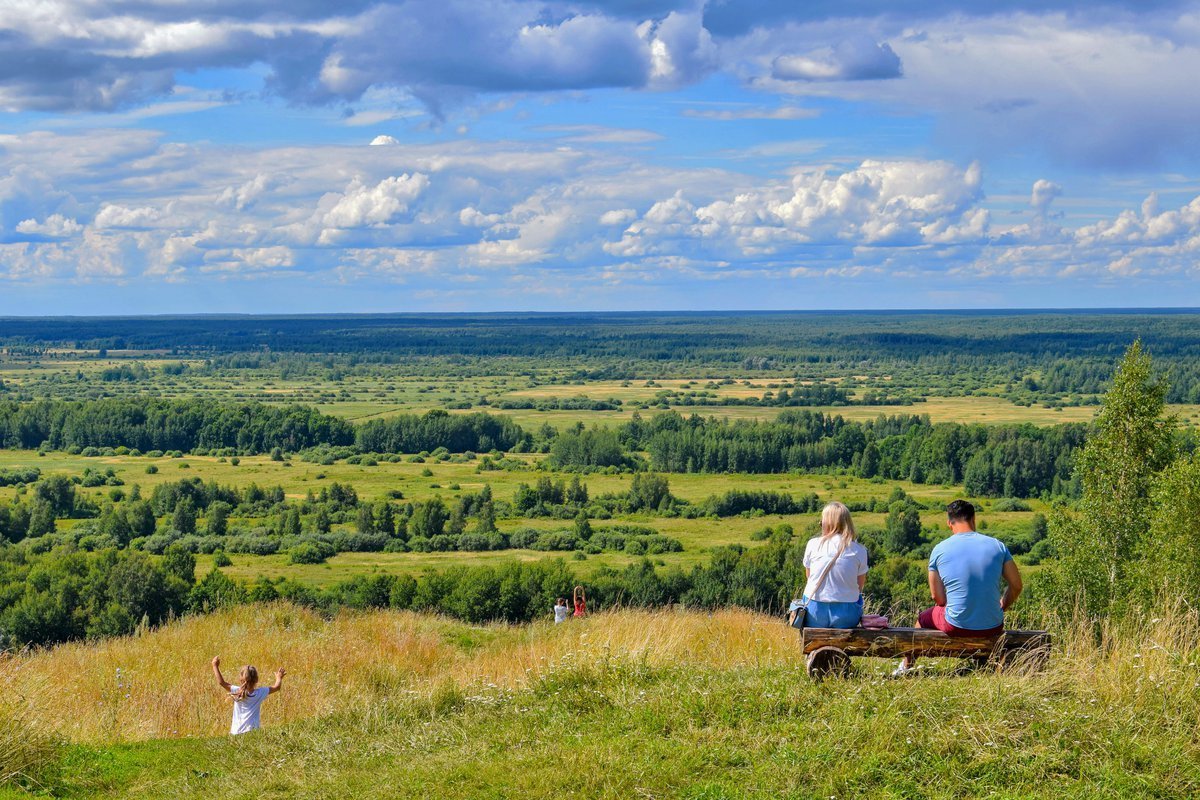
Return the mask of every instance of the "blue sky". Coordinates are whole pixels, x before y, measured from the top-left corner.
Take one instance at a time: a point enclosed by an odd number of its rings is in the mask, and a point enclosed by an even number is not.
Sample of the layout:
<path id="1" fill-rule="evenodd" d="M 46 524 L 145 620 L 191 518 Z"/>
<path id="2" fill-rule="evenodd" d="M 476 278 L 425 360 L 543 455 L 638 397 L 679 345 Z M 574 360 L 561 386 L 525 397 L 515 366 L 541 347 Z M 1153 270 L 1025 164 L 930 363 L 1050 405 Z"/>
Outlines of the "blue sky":
<path id="1" fill-rule="evenodd" d="M 865 2 L 594 0 L 590 2 L 298 0 L 43 0 L 0 5 L 0 315 L 341 311 L 1200 306 L 1200 47 L 1200 2 Z"/>

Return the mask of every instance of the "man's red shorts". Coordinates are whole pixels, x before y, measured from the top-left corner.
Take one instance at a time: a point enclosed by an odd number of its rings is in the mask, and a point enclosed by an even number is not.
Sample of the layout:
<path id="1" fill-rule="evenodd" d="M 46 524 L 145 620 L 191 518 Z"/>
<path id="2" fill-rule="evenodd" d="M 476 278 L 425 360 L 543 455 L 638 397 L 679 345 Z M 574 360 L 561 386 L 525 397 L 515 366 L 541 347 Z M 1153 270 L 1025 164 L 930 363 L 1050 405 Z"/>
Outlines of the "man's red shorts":
<path id="1" fill-rule="evenodd" d="M 988 630 L 974 630 L 959 628 L 950 623 L 945 619 L 945 606 L 934 606 L 919 613 L 918 618 L 920 627 L 927 628 L 934 628 L 943 632 L 952 637 L 983 636 L 992 636 L 1002 634 L 1004 629 L 1003 625 Z"/>

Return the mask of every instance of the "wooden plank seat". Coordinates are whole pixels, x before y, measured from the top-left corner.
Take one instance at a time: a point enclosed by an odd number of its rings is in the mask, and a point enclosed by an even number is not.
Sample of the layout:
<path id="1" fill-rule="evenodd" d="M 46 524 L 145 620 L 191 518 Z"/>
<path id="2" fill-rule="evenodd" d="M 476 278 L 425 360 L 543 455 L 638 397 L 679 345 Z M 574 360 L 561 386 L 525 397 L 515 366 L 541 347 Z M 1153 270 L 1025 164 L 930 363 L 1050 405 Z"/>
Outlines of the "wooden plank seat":
<path id="1" fill-rule="evenodd" d="M 801 648 L 807 658 L 806 665 L 809 676 L 818 677 L 848 674 L 851 656 L 899 657 L 903 655 L 970 658 L 978 664 L 984 664 L 994 659 L 1003 667 L 1022 661 L 1036 668 L 1042 667 L 1049 656 L 1051 636 L 1045 631 L 1009 630 L 998 636 L 952 637 L 935 629 L 911 628 L 892 628 L 873 630 L 863 628 L 843 629 L 806 627 L 801 632 Z"/>

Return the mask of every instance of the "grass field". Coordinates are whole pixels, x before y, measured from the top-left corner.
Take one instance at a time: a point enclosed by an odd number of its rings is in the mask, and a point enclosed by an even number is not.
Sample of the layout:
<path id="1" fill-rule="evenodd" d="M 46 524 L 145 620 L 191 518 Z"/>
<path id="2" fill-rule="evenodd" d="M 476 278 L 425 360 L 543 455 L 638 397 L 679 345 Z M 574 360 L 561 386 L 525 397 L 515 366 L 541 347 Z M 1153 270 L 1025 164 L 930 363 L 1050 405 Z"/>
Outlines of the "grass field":
<path id="1" fill-rule="evenodd" d="M 474 627 L 407 613 L 343 614 L 330 621 L 291 606 L 245 607 L 175 623 L 151 633 L 93 644 L 73 644 L 0 662 L 0 676 L 9 686 L 0 733 L 0 766 L 16 773 L 0 796 L 26 796 L 20 785 L 52 796 L 146 798 L 420 798 L 846 798 L 850 797 L 1185 798 L 1200 792 L 1200 692 L 1195 671 L 1200 654 L 1200 621 L 1193 611 L 1108 629 L 1100 643 L 1071 624 L 1054 623 L 1056 647 L 1047 672 L 954 674 L 954 662 L 930 660 L 913 679 L 887 680 L 890 662 L 858 658 L 851 678 L 817 684 L 802 676 L 795 635 L 771 619 L 747 612 L 614 612 L 560 625 Z M 227 674 L 249 660 L 265 672 L 283 664 L 289 671 L 282 693 L 266 700 L 263 731 L 233 741 L 223 735 L 231 711 L 210 678 L 208 659 L 223 654 Z"/>
<path id="2" fill-rule="evenodd" d="M 328 413 L 357 422 L 404 413 L 418 413 L 459 403 L 471 403 L 471 409 L 455 409 L 460 413 L 482 410 L 506 415 L 532 430 L 546 423 L 559 428 L 576 424 L 614 424 L 629 419 L 638 404 L 654 403 L 661 391 L 704 392 L 719 398 L 745 399 L 798 384 L 813 384 L 813 379 L 796 380 L 795 375 L 760 373 L 728 383 L 696 375 L 630 380 L 570 381 L 571 364 L 547 364 L 540 382 L 528 378 L 529 363 L 496 358 L 489 361 L 497 373 L 466 378 L 444 374 L 413 374 L 413 367 L 382 367 L 379 374 L 344 374 L 330 368 L 291 378 L 252 369 L 170 375 L 161 373 L 164 366 L 183 364 L 202 369 L 203 361 L 165 357 L 158 353 L 111 353 L 107 360 L 70 353 L 39 361 L 0 359 L 0 381 L 40 397 L 66 397 L 153 394 L 164 398 L 207 397 L 221 400 L 311 404 Z M 1041 405 L 1019 406 L 1005 398 L 986 395 L 961 396 L 942 387 L 892 385 L 892 375 L 845 375 L 835 370 L 815 379 L 836 384 L 852 376 L 870 388 L 898 388 L 925 398 L 925 402 L 904 406 L 836 406 L 812 408 L 854 420 L 872 419 L 881 414 L 928 414 L 934 422 L 1024 423 L 1041 425 L 1090 420 L 1096 408 L 1089 406 L 1048 408 Z M 620 399 L 626 406 L 620 411 L 499 410 L 478 404 L 484 396 L 493 403 L 507 399 L 559 399 L 583 396 L 595 400 Z M 677 405 L 679 413 L 735 419 L 773 419 L 780 410 L 774 407 Z M 132 363 L 148 368 L 150 376 L 137 382 L 102 381 L 103 370 Z M 1172 407 L 1187 424 L 1200 424 L 1200 405 Z M 644 416 L 656 413 L 655 407 L 638 411 Z M 987 390 L 1000 393 L 998 385 Z"/>
<path id="3" fill-rule="evenodd" d="M 324 466 L 295 461 L 290 467 L 265 457 L 242 457 L 238 466 L 214 457 L 156 458 L 119 456 L 87 458 L 52 452 L 42 457 L 28 451 L 0 450 L 0 468 L 35 465 L 45 474 L 80 475 L 85 468 L 113 469 L 129 488 L 138 483 L 147 495 L 155 485 L 188 477 L 241 487 L 254 483 L 264 487 L 282 486 L 287 496 L 298 499 L 335 481 L 353 486 L 361 499 L 371 501 L 400 490 L 407 502 L 423 500 L 436 495 L 446 499 L 490 485 L 497 499 L 511 499 L 520 483 L 534 483 L 543 472 L 475 472 L 475 463 L 381 463 L 374 468 L 340 463 Z M 290 564 L 285 554 L 270 556 L 231 554 L 233 564 L 224 571 L 237 579 L 288 577 L 324 587 L 361 573 L 417 574 L 433 568 L 464 564 L 496 564 L 514 560 L 533 561 L 553 554 L 526 549 L 490 552 L 392 553 L 340 553 L 321 565 Z M 962 493 L 959 488 L 896 482 L 874 482 L 850 476 L 802 475 L 732 475 L 670 474 L 671 493 L 693 503 L 731 489 L 782 491 L 798 496 L 814 493 L 822 500 L 853 501 L 887 497 L 896 486 L 936 509 L 922 512 L 922 524 L 939 531 L 944 517 L 936 508 Z M 658 563 L 686 568 L 708 562 L 710 548 L 728 544 L 756 545 L 750 535 L 766 526 L 788 523 L 801 535 L 808 535 L 817 523 L 818 513 L 794 515 L 688 519 L 639 514 L 592 522 L 594 529 L 620 523 L 644 525 L 682 542 L 685 551 L 653 556 Z M 585 577 L 601 566 L 621 567 L 639 559 L 623 553 L 602 553 L 569 563 Z M 591 495 L 627 491 L 633 476 L 596 474 L 583 477 Z M 571 526 L 569 519 L 500 519 L 501 531 L 522 527 L 558 529 Z M 981 503 L 989 526 L 1028 526 L 1032 512 L 986 513 L 987 501 Z M 859 527 L 883 527 L 885 514 L 860 512 L 854 516 Z M 80 488 L 76 492 L 102 503 L 110 487 Z M 212 556 L 200 555 L 197 560 L 198 576 L 211 570 Z M 0 503 L 9 499 L 18 491 L 13 487 L 0 488 Z M 256 525 L 265 521 L 231 519 L 232 524 Z M 80 522 L 64 519 L 58 523 L 64 530 Z M 1034 511 L 1045 511 L 1044 503 L 1029 501 Z M 144 472 L 151 463 L 159 468 L 155 475 Z M 543 457 L 523 456 L 532 465 Z M 427 467 L 433 475 L 421 475 Z"/>

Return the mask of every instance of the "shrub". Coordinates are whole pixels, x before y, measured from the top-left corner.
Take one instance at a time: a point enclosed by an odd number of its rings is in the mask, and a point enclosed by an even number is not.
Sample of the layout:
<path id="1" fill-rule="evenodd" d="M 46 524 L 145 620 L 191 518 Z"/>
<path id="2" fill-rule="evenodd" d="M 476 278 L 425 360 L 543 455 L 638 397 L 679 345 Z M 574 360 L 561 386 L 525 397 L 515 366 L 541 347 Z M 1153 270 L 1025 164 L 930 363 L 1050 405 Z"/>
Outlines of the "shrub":
<path id="1" fill-rule="evenodd" d="M 332 546 L 319 541 L 307 541 L 293 547 L 288 551 L 289 563 L 294 564 L 318 564 L 322 563 L 335 552 Z"/>
<path id="2" fill-rule="evenodd" d="M 993 503 L 991 510 L 997 512 L 1024 512 L 1032 510 L 1030 505 L 1026 502 L 1022 500 L 1014 498 L 1001 498 Z"/>

